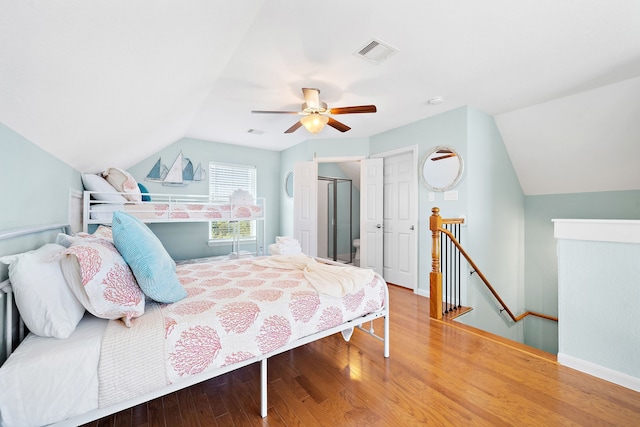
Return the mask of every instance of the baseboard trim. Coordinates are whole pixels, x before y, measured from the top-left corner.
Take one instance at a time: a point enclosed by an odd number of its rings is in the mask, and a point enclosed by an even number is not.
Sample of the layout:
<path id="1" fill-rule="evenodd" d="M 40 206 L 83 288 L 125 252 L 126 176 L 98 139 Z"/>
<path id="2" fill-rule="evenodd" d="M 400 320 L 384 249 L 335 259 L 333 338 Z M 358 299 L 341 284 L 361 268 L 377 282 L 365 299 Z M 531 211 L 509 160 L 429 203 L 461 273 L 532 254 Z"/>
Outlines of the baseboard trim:
<path id="1" fill-rule="evenodd" d="M 636 391 L 640 392 L 640 379 L 623 373 L 618 372 L 608 368 L 571 356 L 562 353 L 558 353 L 557 360 L 559 364 L 569 367 L 588 374 Z"/>
<path id="2" fill-rule="evenodd" d="M 429 290 L 425 290 L 418 288 L 417 288 L 415 292 L 420 296 L 428 298 L 430 297 L 430 292 Z"/>

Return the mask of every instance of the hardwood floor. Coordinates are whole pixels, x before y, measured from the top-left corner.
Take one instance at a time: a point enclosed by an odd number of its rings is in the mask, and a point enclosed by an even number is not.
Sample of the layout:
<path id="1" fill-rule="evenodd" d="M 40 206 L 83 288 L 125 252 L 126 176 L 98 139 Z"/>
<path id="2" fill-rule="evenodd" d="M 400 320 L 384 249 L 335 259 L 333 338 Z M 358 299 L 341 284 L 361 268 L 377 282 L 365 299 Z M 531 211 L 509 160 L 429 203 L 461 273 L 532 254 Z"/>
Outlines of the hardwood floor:
<path id="1" fill-rule="evenodd" d="M 402 288 L 391 286 L 391 358 L 383 358 L 382 343 L 357 331 L 348 344 L 337 334 L 269 359 L 268 371 L 269 415 L 263 419 L 259 415 L 259 366 L 255 364 L 86 425 L 139 427 L 210 426 L 413 426 L 417 425 L 492 426 L 576 426 L 640 426 L 640 394 L 557 364 L 551 356 L 538 351 L 528 352 L 523 345 L 510 346 L 506 341 L 494 336 L 443 322 L 428 319 L 428 300 Z M 376 330 L 382 334 L 382 322 L 377 322 Z"/>

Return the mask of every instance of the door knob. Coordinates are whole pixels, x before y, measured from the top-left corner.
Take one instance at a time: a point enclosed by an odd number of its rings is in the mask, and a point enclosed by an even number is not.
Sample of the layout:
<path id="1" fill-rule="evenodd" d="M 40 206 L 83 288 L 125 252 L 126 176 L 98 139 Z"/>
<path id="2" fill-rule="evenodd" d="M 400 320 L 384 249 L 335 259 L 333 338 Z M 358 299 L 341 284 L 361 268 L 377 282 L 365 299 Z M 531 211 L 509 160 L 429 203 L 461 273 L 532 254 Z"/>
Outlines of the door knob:
<path id="1" fill-rule="evenodd" d="M 410 230 L 414 230 L 414 226 L 412 224 L 409 228 Z"/>
<path id="2" fill-rule="evenodd" d="M 382 228 L 382 225 L 381 224 L 377 224 L 376 227 L 377 228 Z"/>

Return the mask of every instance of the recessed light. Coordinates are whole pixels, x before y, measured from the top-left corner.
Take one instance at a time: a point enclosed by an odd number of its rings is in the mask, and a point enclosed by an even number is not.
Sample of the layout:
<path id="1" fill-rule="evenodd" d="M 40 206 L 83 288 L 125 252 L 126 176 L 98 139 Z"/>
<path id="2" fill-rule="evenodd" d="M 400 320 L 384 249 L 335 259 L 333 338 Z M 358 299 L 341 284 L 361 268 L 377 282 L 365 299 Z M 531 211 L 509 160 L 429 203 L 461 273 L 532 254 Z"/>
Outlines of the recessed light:
<path id="1" fill-rule="evenodd" d="M 443 97 L 438 96 L 432 98 L 427 101 L 427 104 L 432 105 L 438 105 L 442 103 L 444 99 L 443 98 Z"/>

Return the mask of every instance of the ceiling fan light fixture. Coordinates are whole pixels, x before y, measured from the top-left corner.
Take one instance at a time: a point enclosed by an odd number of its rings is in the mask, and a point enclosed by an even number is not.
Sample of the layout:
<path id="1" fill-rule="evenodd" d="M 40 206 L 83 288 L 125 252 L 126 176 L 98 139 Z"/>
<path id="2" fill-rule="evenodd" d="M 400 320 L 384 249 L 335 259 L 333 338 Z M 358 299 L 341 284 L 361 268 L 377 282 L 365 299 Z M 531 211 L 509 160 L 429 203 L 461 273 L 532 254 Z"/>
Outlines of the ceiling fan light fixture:
<path id="1" fill-rule="evenodd" d="M 317 114 L 310 114 L 300 119 L 300 121 L 305 128 L 312 134 L 316 134 L 320 132 L 328 122 L 330 120 L 327 116 L 315 113 Z"/>

